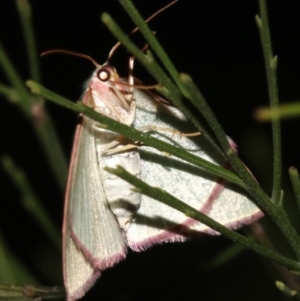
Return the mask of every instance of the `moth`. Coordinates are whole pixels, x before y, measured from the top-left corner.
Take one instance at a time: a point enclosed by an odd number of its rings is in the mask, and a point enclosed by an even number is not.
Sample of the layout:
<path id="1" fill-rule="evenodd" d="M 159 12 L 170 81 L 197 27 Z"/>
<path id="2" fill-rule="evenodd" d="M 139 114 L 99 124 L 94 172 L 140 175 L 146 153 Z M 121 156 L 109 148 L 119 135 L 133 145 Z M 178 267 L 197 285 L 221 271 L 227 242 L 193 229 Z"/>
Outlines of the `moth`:
<path id="1" fill-rule="evenodd" d="M 168 206 L 137 192 L 132 185 L 106 171 L 105 167 L 115 168 L 119 165 L 148 184 L 165 190 L 184 202 L 230 228 L 234 229 L 257 220 L 264 214 L 243 192 L 231 187 L 222 179 L 215 177 L 195 166 L 145 145 L 136 145 L 129 139 L 109 130 L 105 126 L 81 114 L 76 130 L 70 164 L 65 200 L 63 226 L 63 276 L 68 301 L 79 299 L 91 288 L 104 270 L 113 266 L 125 258 L 128 247 L 135 251 L 142 251 L 157 243 L 182 241 L 202 233 L 218 234 L 207 226 L 187 217 L 182 213 Z M 223 166 L 227 164 L 224 158 L 212 148 L 202 136 L 190 137 L 181 132 L 193 133 L 195 129 L 180 111 L 166 102 L 157 101 L 153 94 L 137 88 L 132 75 L 127 79 L 120 79 L 114 67 L 107 63 L 100 65 L 87 55 L 61 50 L 52 50 L 42 54 L 61 52 L 86 58 L 93 62 L 96 68 L 91 77 L 86 83 L 82 102 L 96 111 L 119 122 L 147 132 L 155 137 L 188 151 L 216 165 Z M 149 17 L 145 23 L 177 1 L 176 0 Z M 108 59 L 119 45 L 118 42 L 110 52 Z M 134 60 L 130 60 L 131 71 Z"/>
<path id="2" fill-rule="evenodd" d="M 63 231 L 63 266 L 64 282 L 68 300 L 75 300 L 83 296 L 95 282 L 103 270 L 113 266 L 126 257 L 126 251 L 128 247 L 135 251 L 142 251 L 155 244 L 166 242 L 184 241 L 188 238 L 203 233 L 218 234 L 213 230 L 201 223 L 186 217 L 183 213 L 135 191 L 130 184 L 106 171 L 104 167 L 112 167 L 121 166 L 150 185 L 162 188 L 189 205 L 211 217 L 227 227 L 235 229 L 245 224 L 251 223 L 263 215 L 260 209 L 243 193 L 232 188 L 223 180 L 211 175 L 197 167 L 145 145 L 132 148 L 133 142 L 128 139 L 108 130 L 104 126 L 85 116 L 81 115 L 76 131 L 70 165 L 65 201 Z M 221 166 L 226 164 L 224 158 L 208 145 L 202 136 L 190 137 L 178 133 L 183 132 L 194 132 L 194 128 L 177 108 L 157 101 L 151 94 L 131 86 L 133 80 L 120 79 L 115 69 L 108 64 L 98 66 L 87 83 L 82 102 L 102 114 L 125 124 L 146 131 L 155 137 L 184 149 L 206 160 Z"/>

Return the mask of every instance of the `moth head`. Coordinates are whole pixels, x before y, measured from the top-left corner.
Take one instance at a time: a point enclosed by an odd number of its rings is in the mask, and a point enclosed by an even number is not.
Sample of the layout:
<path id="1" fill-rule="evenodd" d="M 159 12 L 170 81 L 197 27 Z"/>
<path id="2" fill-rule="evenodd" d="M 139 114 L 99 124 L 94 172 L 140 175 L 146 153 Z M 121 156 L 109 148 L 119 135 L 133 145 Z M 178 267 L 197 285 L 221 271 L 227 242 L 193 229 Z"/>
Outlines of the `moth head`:
<path id="1" fill-rule="evenodd" d="M 98 65 L 90 79 L 86 83 L 86 91 L 83 96 L 83 102 L 98 112 L 108 117 L 129 125 L 133 123 L 135 112 L 135 103 L 132 99 L 132 93 L 128 87 L 128 85 L 123 84 L 123 81 L 120 81 L 119 75 L 114 67 L 107 63 L 103 65 Z"/>
<path id="2" fill-rule="evenodd" d="M 106 64 L 102 66 L 99 66 L 96 71 L 96 77 L 102 82 L 107 82 L 112 81 L 116 82 L 119 80 L 119 76 L 114 67 L 110 65 Z"/>

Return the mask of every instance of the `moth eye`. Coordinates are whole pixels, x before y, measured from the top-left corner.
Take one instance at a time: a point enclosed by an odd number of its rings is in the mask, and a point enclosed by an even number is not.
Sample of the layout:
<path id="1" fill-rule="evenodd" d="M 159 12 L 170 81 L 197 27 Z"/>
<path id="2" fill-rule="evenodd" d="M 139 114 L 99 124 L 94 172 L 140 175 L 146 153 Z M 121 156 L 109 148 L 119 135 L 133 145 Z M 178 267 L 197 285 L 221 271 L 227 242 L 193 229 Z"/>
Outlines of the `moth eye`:
<path id="1" fill-rule="evenodd" d="M 97 75 L 98 79 L 102 81 L 103 82 L 104 82 L 108 81 L 111 77 L 111 72 L 107 69 L 103 69 L 105 68 L 101 69 L 97 72 Z"/>

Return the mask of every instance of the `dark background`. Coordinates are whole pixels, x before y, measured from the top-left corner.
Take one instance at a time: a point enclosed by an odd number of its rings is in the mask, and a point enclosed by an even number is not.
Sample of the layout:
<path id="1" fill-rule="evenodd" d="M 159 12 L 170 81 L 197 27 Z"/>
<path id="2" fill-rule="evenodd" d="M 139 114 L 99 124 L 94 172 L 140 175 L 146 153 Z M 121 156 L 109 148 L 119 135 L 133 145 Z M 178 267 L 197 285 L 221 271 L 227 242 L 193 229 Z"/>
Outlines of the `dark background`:
<path id="1" fill-rule="evenodd" d="M 239 146 L 240 154 L 267 192 L 271 190 L 271 132 L 268 124 L 260 124 L 253 120 L 253 110 L 258 106 L 267 104 L 267 88 L 259 36 L 253 16 L 258 13 L 257 1 L 218 1 L 214 0 L 198 1 L 188 1 L 182 0 L 150 22 L 151 28 L 157 32 L 157 37 L 175 64 L 179 71 L 190 74 L 205 96 L 226 132 Z M 248 300 L 282 300 L 282 295 L 273 287 L 274 279 L 269 265 L 250 251 L 244 251 L 233 260 L 212 271 L 205 270 L 205 263 L 231 245 L 230 241 L 221 237 L 208 237 L 183 244 L 166 244 L 141 253 L 129 252 L 126 260 L 103 274 L 86 298 L 92 300 L 95 292 L 100 300 Z M 100 21 L 100 13 L 108 11 L 125 31 L 129 33 L 134 26 L 117 1 L 80 1 L 36 0 L 31 2 L 39 52 L 59 48 L 89 54 L 101 64 L 105 61 L 109 51 L 116 41 Z M 1 190 L 0 229 L 8 246 L 40 280 L 43 285 L 62 285 L 60 250 L 55 249 L 20 203 L 20 197 L 14 186 L 1 169 L 0 171 Z M 31 125 L 26 121 L 19 109 L 1 96 L 0 104 L 1 154 L 10 154 L 18 166 L 24 169 L 33 187 L 59 228 L 62 220 L 63 195 L 58 189 Z M 274 53 L 279 56 L 279 93 L 281 102 L 299 100 L 300 50 L 300 1 L 269 1 L 269 11 Z M 93 65 L 81 59 L 63 55 L 52 55 L 40 59 L 43 82 L 45 86 L 74 101 L 79 99 L 85 82 L 93 71 Z M 14 1 L 2 0 L 0 4 L 0 39 L 13 62 L 24 79 L 28 79 L 27 59 L 24 49 L 24 42 Z M 70 154 L 77 115 L 51 103 L 47 103 L 66 154 Z M 290 165 L 299 166 L 298 119 L 283 121 L 283 146 L 284 172 Z M 111 61 L 122 76 L 127 76 L 128 54 L 121 46 Z M 134 1 L 145 18 L 170 1 Z M 156 82 L 138 65 L 135 70 L 135 75 L 146 83 L 151 84 Z M 134 38 L 142 48 L 144 41 L 137 33 Z"/>

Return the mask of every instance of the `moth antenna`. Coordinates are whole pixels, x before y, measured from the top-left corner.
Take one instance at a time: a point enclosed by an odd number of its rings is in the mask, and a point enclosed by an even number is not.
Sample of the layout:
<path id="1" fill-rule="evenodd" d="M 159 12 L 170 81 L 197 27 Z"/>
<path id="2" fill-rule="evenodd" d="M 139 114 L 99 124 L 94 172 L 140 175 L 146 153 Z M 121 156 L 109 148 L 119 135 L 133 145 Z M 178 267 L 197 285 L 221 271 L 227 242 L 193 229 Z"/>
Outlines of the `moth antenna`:
<path id="1" fill-rule="evenodd" d="M 160 13 L 167 9 L 171 6 L 175 4 L 175 3 L 179 1 L 180 0 L 175 0 L 173 1 L 157 11 L 145 20 L 145 23 L 147 23 L 152 19 L 158 15 Z M 109 53 L 107 60 L 108 62 L 116 50 L 121 44 L 121 42 L 117 42 L 112 48 Z M 139 30 L 138 27 L 135 27 L 128 35 L 128 36 L 138 31 Z"/>
<path id="2" fill-rule="evenodd" d="M 68 54 L 74 56 L 80 57 L 88 60 L 92 62 L 97 68 L 102 66 L 90 56 L 85 54 L 75 52 L 61 49 L 53 49 L 55 50 L 50 50 L 42 52 L 40 55 L 43 56 L 50 54 L 57 53 L 63 53 Z"/>

